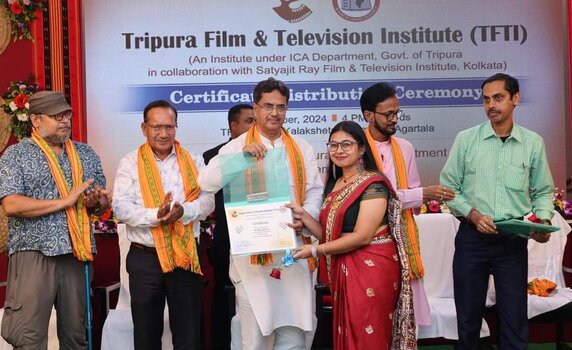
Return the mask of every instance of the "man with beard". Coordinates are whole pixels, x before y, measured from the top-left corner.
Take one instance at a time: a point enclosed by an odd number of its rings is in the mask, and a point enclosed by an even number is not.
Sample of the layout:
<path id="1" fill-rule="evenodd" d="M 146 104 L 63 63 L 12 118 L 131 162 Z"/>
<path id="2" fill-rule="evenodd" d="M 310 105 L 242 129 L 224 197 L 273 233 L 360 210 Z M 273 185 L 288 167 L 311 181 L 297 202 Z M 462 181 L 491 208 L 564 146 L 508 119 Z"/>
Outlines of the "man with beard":
<path id="1" fill-rule="evenodd" d="M 387 83 L 381 82 L 373 85 L 364 91 L 360 99 L 360 104 L 363 115 L 368 122 L 366 133 L 367 140 L 375 156 L 378 169 L 385 174 L 390 181 L 403 205 L 403 220 L 409 241 L 408 245 L 412 277 L 411 282 L 414 300 L 415 317 L 417 325 L 429 325 L 431 320 L 429 308 L 422 281 L 424 274 L 420 251 L 417 227 L 412 212 L 418 212 L 423 203 L 428 200 L 438 200 L 442 202 L 454 198 L 454 191 L 448 187 L 436 185 L 422 187 L 415 160 L 415 151 L 413 145 L 404 139 L 393 136 L 396 131 L 396 126 L 403 113 L 399 106 L 399 101 L 394 87 Z"/>
<path id="2" fill-rule="evenodd" d="M 90 214 L 102 214 L 109 205 L 108 193 L 104 188 L 106 184 L 99 157 L 88 145 L 70 140 L 72 109 L 61 92 L 43 91 L 31 96 L 29 103 L 31 129 L 31 136 L 8 148 L 0 160 L 0 197 L 5 213 L 9 218 L 8 252 L 9 260 L 5 310 L 2 322 L 2 337 L 17 349 L 46 349 L 49 320 L 54 303 L 57 311 L 57 326 L 59 343 L 62 349 L 86 349 L 86 309 L 84 264 L 93 260 L 95 252 L 95 241 L 90 221 Z"/>
<path id="3" fill-rule="evenodd" d="M 460 217 L 461 222 L 455 240 L 455 253 L 453 263 L 454 291 L 459 339 L 457 348 L 465 350 L 479 349 L 479 332 L 484 312 L 489 274 L 494 276 L 497 304 L 500 321 L 500 349 L 527 349 L 528 337 L 527 298 L 527 240 L 519 236 L 497 232 L 495 221 L 521 218 L 532 211 L 544 223 L 550 224 L 553 213 L 552 197 L 554 186 L 545 151 L 543 139 L 537 134 L 518 125 L 513 122 L 513 112 L 520 101 L 519 83 L 516 79 L 500 72 L 485 80 L 482 85 L 484 109 L 489 121 L 460 132 L 456 138 L 447 161 L 441 173 L 440 182 L 454 189 L 457 195 L 449 204 L 452 212 Z M 550 234 L 531 233 L 531 238 L 542 243 L 549 241 Z"/>

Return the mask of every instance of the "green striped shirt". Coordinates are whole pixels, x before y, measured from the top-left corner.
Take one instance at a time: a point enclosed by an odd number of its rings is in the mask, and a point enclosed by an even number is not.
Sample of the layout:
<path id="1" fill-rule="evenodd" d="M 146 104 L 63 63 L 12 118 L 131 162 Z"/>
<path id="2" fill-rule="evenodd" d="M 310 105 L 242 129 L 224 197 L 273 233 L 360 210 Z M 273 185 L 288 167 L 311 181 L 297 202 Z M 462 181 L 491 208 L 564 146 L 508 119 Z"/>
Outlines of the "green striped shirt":
<path id="1" fill-rule="evenodd" d="M 440 176 L 440 183 L 455 190 L 456 198 L 447 203 L 453 214 L 466 216 L 473 206 L 482 214 L 491 216 L 496 221 L 521 217 L 532 211 L 539 219 L 551 219 L 553 214 L 553 205 L 552 200 L 554 184 L 547 160 L 543 139 L 535 133 L 513 123 L 512 133 L 504 143 L 495 133 L 489 121 L 480 125 L 462 131 L 457 135 L 449 156 Z"/>

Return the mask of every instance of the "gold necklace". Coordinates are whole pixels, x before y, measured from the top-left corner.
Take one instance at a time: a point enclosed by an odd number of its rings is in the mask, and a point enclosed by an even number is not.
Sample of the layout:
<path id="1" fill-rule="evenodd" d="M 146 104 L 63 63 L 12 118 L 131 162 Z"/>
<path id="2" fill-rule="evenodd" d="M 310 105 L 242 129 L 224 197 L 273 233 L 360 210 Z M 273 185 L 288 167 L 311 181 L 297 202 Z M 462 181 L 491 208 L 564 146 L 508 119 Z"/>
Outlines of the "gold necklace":
<path id="1" fill-rule="evenodd" d="M 357 172 L 347 177 L 345 177 L 342 175 L 343 182 L 346 183 L 347 183 L 348 180 L 359 174 L 359 172 Z"/>

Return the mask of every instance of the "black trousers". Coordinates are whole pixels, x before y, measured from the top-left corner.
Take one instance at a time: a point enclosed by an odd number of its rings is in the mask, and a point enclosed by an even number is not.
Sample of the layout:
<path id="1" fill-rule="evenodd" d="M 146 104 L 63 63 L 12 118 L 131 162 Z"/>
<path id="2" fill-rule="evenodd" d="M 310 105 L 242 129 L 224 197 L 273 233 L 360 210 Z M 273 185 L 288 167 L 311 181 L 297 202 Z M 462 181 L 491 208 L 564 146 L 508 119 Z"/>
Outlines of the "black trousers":
<path id="1" fill-rule="evenodd" d="M 161 339 L 163 331 L 163 318 L 166 298 L 169 309 L 169 323 L 172 334 L 174 350 L 200 349 L 200 345 L 202 310 L 203 306 L 203 281 L 202 276 L 182 269 L 177 269 L 169 273 L 162 273 L 157 253 L 140 249 L 131 246 L 126 261 L 126 267 L 129 274 L 129 283 L 131 298 L 131 309 L 134 328 L 134 342 L 136 350 L 158 350 L 162 348 Z"/>
<path id="2" fill-rule="evenodd" d="M 473 225 L 464 220 L 460 224 L 455 241 L 455 251 L 453 263 L 454 291 L 459 339 L 457 348 L 464 350 L 479 349 L 479 336 L 482 319 L 484 315 L 489 274 L 493 274 L 496 292 L 496 301 L 500 322 L 500 336 L 499 349 L 526 350 L 528 341 L 527 296 L 527 279 L 528 267 L 527 240 L 517 236 L 502 234 L 488 235 L 480 233 Z"/>
<path id="3" fill-rule="evenodd" d="M 232 286 L 229 276 L 230 252 L 230 241 L 219 241 L 214 243 L 209 249 L 209 257 L 213 266 L 214 274 L 214 283 L 212 304 L 211 313 L 211 347 L 218 349 L 230 349 L 230 335 L 229 292 L 225 290 L 225 286 Z"/>

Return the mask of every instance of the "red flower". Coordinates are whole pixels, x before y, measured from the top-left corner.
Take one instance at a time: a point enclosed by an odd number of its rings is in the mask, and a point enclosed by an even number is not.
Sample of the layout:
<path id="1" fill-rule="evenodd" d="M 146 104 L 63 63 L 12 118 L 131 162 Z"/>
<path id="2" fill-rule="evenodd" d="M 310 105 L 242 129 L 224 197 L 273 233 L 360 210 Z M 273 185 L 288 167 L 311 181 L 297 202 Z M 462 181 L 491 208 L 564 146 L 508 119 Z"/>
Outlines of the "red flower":
<path id="1" fill-rule="evenodd" d="M 439 202 L 435 200 L 432 200 L 429 202 L 428 211 L 434 213 L 439 213 L 440 211 L 440 204 Z"/>
<path id="2" fill-rule="evenodd" d="M 25 108 L 26 103 L 30 102 L 29 101 L 29 98 L 24 94 L 20 94 L 14 98 L 14 102 L 17 107 L 20 108 Z"/>
<path id="3" fill-rule="evenodd" d="M 16 15 L 17 15 L 21 14 L 23 10 L 22 6 L 19 2 L 15 2 L 10 5 L 10 11 Z"/>
<path id="4" fill-rule="evenodd" d="M 270 276 L 276 279 L 281 279 L 281 270 L 277 268 L 273 268 L 270 274 Z"/>
<path id="5" fill-rule="evenodd" d="M 536 223 L 541 223 L 541 219 L 537 217 L 533 214 L 531 214 L 528 218 L 529 221 Z"/>
<path id="6" fill-rule="evenodd" d="M 111 210 L 112 209 L 108 208 L 105 213 L 100 216 L 100 220 L 105 221 L 109 220 L 111 217 Z"/>

